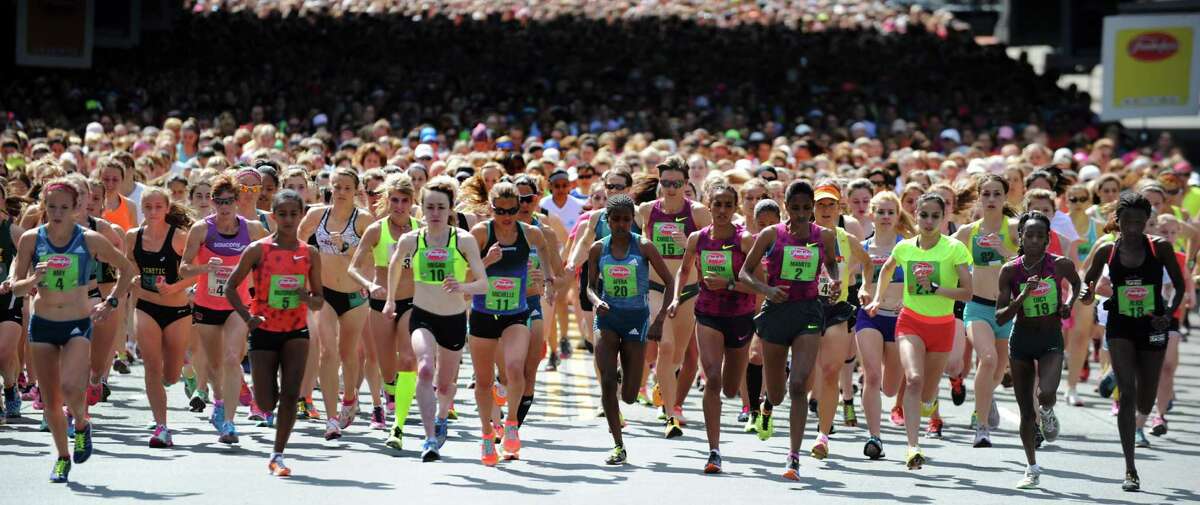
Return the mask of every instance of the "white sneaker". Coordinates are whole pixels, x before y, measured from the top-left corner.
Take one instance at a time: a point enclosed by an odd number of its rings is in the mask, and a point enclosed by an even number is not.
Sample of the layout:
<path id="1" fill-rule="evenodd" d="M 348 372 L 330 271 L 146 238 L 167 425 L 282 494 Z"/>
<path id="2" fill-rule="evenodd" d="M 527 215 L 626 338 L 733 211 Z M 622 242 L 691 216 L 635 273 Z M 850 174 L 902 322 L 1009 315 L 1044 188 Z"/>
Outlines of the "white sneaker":
<path id="1" fill-rule="evenodd" d="M 357 403 L 356 401 L 354 404 L 348 405 L 343 404 L 339 412 L 340 426 L 341 429 L 346 429 L 352 424 L 359 411 Z"/>
<path id="2" fill-rule="evenodd" d="M 993 398 L 991 402 L 991 406 L 987 422 L 989 430 L 994 430 L 998 429 L 1000 422 L 1000 416 L 998 410 L 998 406 L 996 400 Z"/>
<path id="3" fill-rule="evenodd" d="M 1041 426 L 1042 432 L 1047 442 L 1054 442 L 1059 434 L 1060 426 L 1059 422 L 1052 408 L 1040 410 L 1041 420 Z"/>
<path id="4" fill-rule="evenodd" d="M 326 440 L 329 441 L 338 439 L 342 437 L 338 419 L 335 417 L 327 419 L 326 426 L 327 427 L 324 435 Z"/>
<path id="5" fill-rule="evenodd" d="M 1065 400 L 1068 405 L 1079 407 L 1080 406 L 1084 406 L 1084 403 L 1078 395 L 1076 391 L 1072 390 L 1068 390 L 1065 395 Z"/>
<path id="6" fill-rule="evenodd" d="M 989 430 L 985 428 L 980 428 L 976 430 L 973 446 L 976 448 L 983 448 L 992 447 Z"/>
<path id="7" fill-rule="evenodd" d="M 1029 465 L 1025 471 L 1024 476 L 1019 482 L 1016 487 L 1019 489 L 1035 489 L 1039 487 L 1040 483 L 1040 476 L 1041 470 L 1038 465 Z"/>

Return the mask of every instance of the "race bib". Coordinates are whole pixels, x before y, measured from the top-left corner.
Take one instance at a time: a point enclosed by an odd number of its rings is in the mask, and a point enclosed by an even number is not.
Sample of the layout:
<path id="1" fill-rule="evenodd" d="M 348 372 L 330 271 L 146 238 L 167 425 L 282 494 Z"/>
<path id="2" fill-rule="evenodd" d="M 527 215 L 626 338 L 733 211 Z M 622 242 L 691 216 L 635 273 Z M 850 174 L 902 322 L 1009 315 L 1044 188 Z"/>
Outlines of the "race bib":
<path id="1" fill-rule="evenodd" d="M 972 243 L 972 248 L 973 264 L 977 266 L 997 266 L 1003 263 L 1003 256 L 994 249 L 1002 244 L 1002 240 L 999 236 L 989 239 L 988 236 L 981 234 L 976 236 Z"/>
<path id="2" fill-rule="evenodd" d="M 872 278 L 873 282 L 877 283 L 881 274 L 884 264 L 886 264 L 888 257 L 886 256 L 872 256 L 870 257 L 873 268 Z"/>
<path id="3" fill-rule="evenodd" d="M 417 278 L 418 282 L 430 284 L 439 284 L 444 281 L 451 267 L 451 262 L 449 249 L 442 247 L 424 249 L 424 257 L 420 263 L 417 273 Z"/>
<path id="4" fill-rule="evenodd" d="M 292 309 L 300 306 L 300 299 L 299 292 L 304 286 L 305 280 L 305 276 L 301 274 L 289 275 L 273 274 L 270 279 L 270 283 L 268 295 L 268 307 L 275 309 Z"/>
<path id="5" fill-rule="evenodd" d="M 1137 318 L 1144 317 L 1152 313 L 1156 305 L 1156 292 L 1152 289 L 1154 285 L 1145 286 L 1136 280 L 1129 280 L 1126 285 L 1117 286 L 1118 313 L 1124 316 Z"/>
<path id="6" fill-rule="evenodd" d="M 520 289 L 521 283 L 521 279 L 516 277 L 488 277 L 488 289 L 485 296 L 485 307 L 489 310 L 495 312 L 505 312 L 514 310 L 518 308 L 523 294 Z"/>
<path id="7" fill-rule="evenodd" d="M 216 297 L 224 297 L 229 279 L 232 275 L 234 268 L 221 266 L 208 277 L 207 289 L 208 295 Z"/>
<path id="8" fill-rule="evenodd" d="M 605 296 L 617 298 L 626 298 L 633 297 L 638 295 L 637 282 L 637 264 L 621 265 L 605 264 L 602 271 Z"/>
<path id="9" fill-rule="evenodd" d="M 78 287 L 79 260 L 76 254 L 52 254 L 45 259 L 47 270 L 40 287 L 50 291 L 66 291 Z"/>
<path id="10" fill-rule="evenodd" d="M 1032 288 L 1029 294 L 1023 302 L 1023 311 L 1025 316 L 1030 318 L 1047 316 L 1056 312 L 1058 304 L 1058 291 L 1056 282 L 1052 279 L 1040 279 L 1037 286 Z M 1020 287 L 1023 291 L 1027 283 L 1021 283 Z"/>
<path id="11" fill-rule="evenodd" d="M 710 250 L 701 252 L 701 264 L 703 274 L 707 276 L 716 276 L 725 279 L 734 279 L 732 251 L 726 250 Z"/>
<path id="12" fill-rule="evenodd" d="M 940 275 L 937 262 L 921 261 L 909 261 L 906 270 L 905 283 L 909 294 L 916 295 L 929 295 L 933 294 L 932 284 L 939 284 Z M 931 284 L 930 289 L 924 288 L 918 280 L 928 278 Z"/>
<path id="13" fill-rule="evenodd" d="M 668 222 L 657 222 L 653 224 L 652 233 L 652 242 L 663 257 L 678 257 L 682 255 L 683 251 L 676 242 L 673 236 L 674 233 L 683 231 L 684 227 L 682 223 Z"/>
<path id="14" fill-rule="evenodd" d="M 782 280 L 809 282 L 814 281 L 817 275 L 820 258 L 820 250 L 815 246 L 808 245 L 804 246 L 785 246 L 783 250 L 783 257 L 781 275 Z"/>

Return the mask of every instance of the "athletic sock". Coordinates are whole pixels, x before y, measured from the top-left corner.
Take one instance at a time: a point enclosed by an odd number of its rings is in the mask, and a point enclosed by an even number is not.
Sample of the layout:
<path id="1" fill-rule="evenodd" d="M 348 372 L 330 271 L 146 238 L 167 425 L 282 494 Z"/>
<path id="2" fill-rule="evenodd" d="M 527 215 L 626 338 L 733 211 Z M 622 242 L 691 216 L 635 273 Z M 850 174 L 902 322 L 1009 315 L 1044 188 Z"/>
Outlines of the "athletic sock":
<path id="1" fill-rule="evenodd" d="M 394 397 L 396 394 L 396 381 L 394 380 L 392 381 L 384 382 L 383 389 L 385 393 Z"/>
<path id="2" fill-rule="evenodd" d="M 760 414 L 770 416 L 773 412 L 773 406 L 769 400 L 770 399 L 763 399 L 762 404 L 762 410 Z"/>
<path id="3" fill-rule="evenodd" d="M 16 396 L 16 386 L 15 385 L 4 388 L 4 397 L 5 401 L 12 401 Z"/>
<path id="4" fill-rule="evenodd" d="M 394 388 L 396 399 L 396 408 L 394 418 L 394 426 L 403 426 L 407 418 L 413 398 L 415 394 L 417 375 L 415 371 L 401 371 L 397 373 Z"/>
<path id="5" fill-rule="evenodd" d="M 751 412 L 760 410 L 762 400 L 761 396 L 762 390 L 762 365 L 749 364 L 747 367 L 746 377 L 747 391 L 749 399 Z"/>
<path id="6" fill-rule="evenodd" d="M 527 415 L 533 404 L 534 395 L 521 396 L 521 399 L 518 410 L 518 425 L 522 425 Z"/>

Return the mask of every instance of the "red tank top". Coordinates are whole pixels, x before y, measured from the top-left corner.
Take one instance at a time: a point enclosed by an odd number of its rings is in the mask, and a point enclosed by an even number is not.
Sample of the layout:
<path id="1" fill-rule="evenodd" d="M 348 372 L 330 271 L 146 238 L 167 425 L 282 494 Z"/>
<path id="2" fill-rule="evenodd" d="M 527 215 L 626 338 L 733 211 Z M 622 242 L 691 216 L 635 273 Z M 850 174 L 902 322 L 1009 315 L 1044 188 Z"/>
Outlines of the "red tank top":
<path id="1" fill-rule="evenodd" d="M 319 280 L 306 279 L 310 270 L 310 260 L 309 249 L 306 244 L 300 243 L 297 250 L 279 249 L 270 238 L 260 241 L 263 249 L 262 257 L 254 273 L 255 294 L 251 306 L 251 313 L 266 319 L 258 328 L 270 331 L 279 332 L 293 331 L 306 327 L 306 305 L 300 301 L 299 293 L 307 288 L 306 281 L 319 282 Z"/>

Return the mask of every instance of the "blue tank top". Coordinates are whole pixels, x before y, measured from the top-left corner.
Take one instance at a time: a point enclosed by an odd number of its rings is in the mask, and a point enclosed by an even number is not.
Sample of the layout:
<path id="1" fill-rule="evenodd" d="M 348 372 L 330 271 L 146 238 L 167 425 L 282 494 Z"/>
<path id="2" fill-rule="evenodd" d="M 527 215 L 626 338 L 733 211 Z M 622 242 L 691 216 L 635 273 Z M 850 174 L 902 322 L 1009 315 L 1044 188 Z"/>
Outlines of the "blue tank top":
<path id="1" fill-rule="evenodd" d="M 86 245 L 84 230 L 81 226 L 75 224 L 70 241 L 63 247 L 57 247 L 50 242 L 44 225 L 38 228 L 35 250 L 35 263 L 47 263 L 47 271 L 39 285 L 39 289 L 62 292 L 87 285 L 94 265 L 92 256 Z"/>
<path id="2" fill-rule="evenodd" d="M 877 282 L 883 266 L 888 258 L 890 258 L 890 254 L 881 256 L 871 255 L 870 250 L 875 241 L 875 236 L 861 242 L 871 260 L 873 271 L 871 275 L 871 279 L 873 283 Z M 904 275 L 903 268 L 898 267 L 894 269 L 891 283 L 902 283 Z M 897 245 L 904 238 L 897 234 L 895 238 Z"/>
<path id="3" fill-rule="evenodd" d="M 472 309 L 478 312 L 496 315 L 509 315 L 521 313 L 528 309 L 525 295 L 528 278 L 528 262 L 531 249 L 524 233 L 524 224 L 517 222 L 517 238 L 512 245 L 501 245 L 502 255 L 500 260 L 486 268 L 488 288 L 484 295 L 472 295 Z M 485 255 L 492 245 L 497 243 L 493 222 L 488 221 L 488 239 L 482 250 Z"/>
<path id="4" fill-rule="evenodd" d="M 639 310 L 648 308 L 647 298 L 649 281 L 648 272 L 648 262 L 642 254 L 639 247 L 641 236 L 633 232 L 626 252 L 621 259 L 615 258 L 611 246 L 611 235 L 602 239 L 602 253 L 598 263 L 598 283 L 597 290 L 602 300 L 614 309 Z"/>
<path id="5" fill-rule="evenodd" d="M 611 230 L 608 223 L 607 210 L 600 210 L 595 225 L 595 236 L 596 240 L 601 240 L 611 235 Z M 631 227 L 631 233 L 640 235 L 641 231 L 635 219 Z"/>

